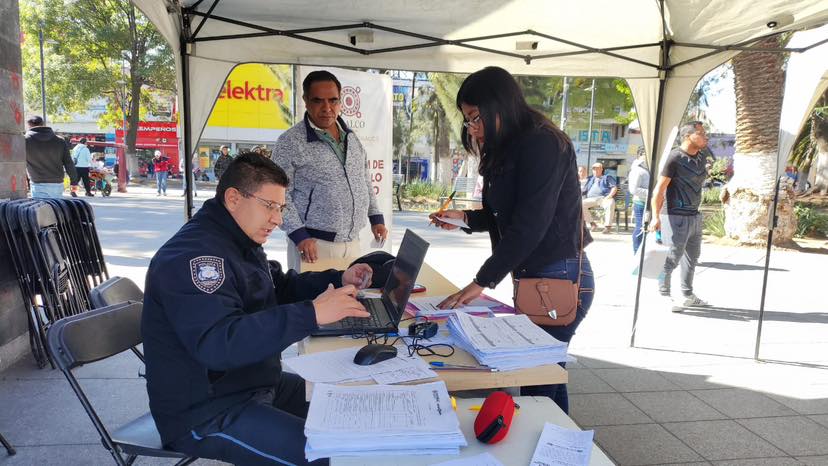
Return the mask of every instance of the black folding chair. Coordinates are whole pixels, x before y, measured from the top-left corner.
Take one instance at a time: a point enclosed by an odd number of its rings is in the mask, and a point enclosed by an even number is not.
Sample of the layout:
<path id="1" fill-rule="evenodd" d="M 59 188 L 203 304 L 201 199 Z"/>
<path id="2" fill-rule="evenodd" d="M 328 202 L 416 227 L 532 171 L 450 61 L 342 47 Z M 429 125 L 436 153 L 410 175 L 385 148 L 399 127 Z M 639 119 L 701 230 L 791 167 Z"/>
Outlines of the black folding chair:
<path id="1" fill-rule="evenodd" d="M 5 448 L 9 456 L 12 456 L 16 454 L 16 451 L 10 443 L 4 438 L 2 434 L 0 434 L 0 444 L 2 444 Z"/>
<path id="2" fill-rule="evenodd" d="M 133 281 L 128 278 L 115 276 L 109 279 L 92 289 L 90 293 L 90 297 L 93 307 L 98 308 L 115 304 L 127 301 L 139 302 L 143 302 L 143 293 L 137 285 Z"/>
<path id="3" fill-rule="evenodd" d="M 160 437 L 150 412 L 110 433 L 101 421 L 72 372 L 75 368 L 114 356 L 141 343 L 141 325 L 142 303 L 125 302 L 59 320 L 49 328 L 47 336 L 49 349 L 56 364 L 63 373 L 101 437 L 102 442 L 119 466 L 131 466 L 138 456 L 173 458 L 179 459 L 176 466 L 189 464 L 197 459 L 163 447 Z"/>
<path id="4" fill-rule="evenodd" d="M 124 277 L 112 277 L 91 290 L 90 295 L 90 299 L 94 308 L 101 308 L 129 301 L 134 302 L 143 302 L 143 293 L 133 281 Z M 131 350 L 143 363 L 145 361 L 143 354 L 138 348 L 132 346 Z"/>

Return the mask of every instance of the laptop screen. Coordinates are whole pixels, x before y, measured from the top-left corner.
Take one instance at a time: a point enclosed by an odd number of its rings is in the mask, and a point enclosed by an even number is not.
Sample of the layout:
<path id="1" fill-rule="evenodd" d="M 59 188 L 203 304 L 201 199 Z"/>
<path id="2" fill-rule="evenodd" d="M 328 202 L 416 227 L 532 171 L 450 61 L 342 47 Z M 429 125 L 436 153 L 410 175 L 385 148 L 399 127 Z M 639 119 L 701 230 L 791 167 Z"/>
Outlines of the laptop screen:
<path id="1" fill-rule="evenodd" d="M 429 244 L 410 230 L 406 230 L 395 260 L 383 291 L 383 300 L 389 300 L 393 308 L 392 316 L 396 322 L 400 320 L 424 260 Z"/>

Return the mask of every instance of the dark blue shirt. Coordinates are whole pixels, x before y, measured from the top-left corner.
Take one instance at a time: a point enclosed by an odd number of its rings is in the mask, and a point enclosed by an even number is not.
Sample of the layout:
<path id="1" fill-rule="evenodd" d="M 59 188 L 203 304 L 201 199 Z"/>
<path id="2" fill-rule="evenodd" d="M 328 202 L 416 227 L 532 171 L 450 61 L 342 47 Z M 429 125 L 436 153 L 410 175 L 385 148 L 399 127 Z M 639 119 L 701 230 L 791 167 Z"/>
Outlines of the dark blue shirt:
<path id="1" fill-rule="evenodd" d="M 601 196 L 607 196 L 610 192 L 617 184 L 613 176 L 607 175 L 599 177 L 591 176 L 589 177 L 583 190 L 582 194 L 587 195 L 597 180 L 597 184 L 600 189 Z"/>
<path id="2" fill-rule="evenodd" d="M 293 343 L 309 335 L 317 326 L 314 308 L 311 301 L 331 283 L 341 287 L 341 272 L 331 271 L 298 275 L 295 271 L 283 272 L 278 262 L 268 262 L 262 247 L 245 234 L 221 203 L 213 198 L 154 255 L 147 274 L 142 322 L 147 385 L 151 411 L 164 444 L 170 443 L 233 405 L 246 401 L 259 389 L 273 386 L 280 376 L 280 353 Z"/>

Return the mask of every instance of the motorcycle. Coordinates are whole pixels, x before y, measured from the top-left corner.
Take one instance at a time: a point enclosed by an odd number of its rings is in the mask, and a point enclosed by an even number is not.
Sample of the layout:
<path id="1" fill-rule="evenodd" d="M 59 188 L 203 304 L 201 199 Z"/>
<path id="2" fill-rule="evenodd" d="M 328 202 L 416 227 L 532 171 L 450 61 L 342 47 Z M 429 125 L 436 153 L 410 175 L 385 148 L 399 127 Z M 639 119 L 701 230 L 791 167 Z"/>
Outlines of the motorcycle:
<path id="1" fill-rule="evenodd" d="M 97 169 L 99 168 L 90 168 L 89 175 L 91 182 L 91 192 L 98 191 L 105 197 L 111 196 L 112 186 L 113 175 L 105 168 Z"/>

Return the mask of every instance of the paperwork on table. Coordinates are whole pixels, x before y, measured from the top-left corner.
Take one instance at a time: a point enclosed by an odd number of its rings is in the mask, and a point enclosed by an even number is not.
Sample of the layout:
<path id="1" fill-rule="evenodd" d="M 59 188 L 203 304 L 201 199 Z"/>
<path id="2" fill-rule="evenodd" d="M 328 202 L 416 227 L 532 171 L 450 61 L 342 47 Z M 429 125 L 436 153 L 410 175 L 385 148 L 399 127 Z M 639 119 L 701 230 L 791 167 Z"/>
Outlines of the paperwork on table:
<path id="1" fill-rule="evenodd" d="M 302 355 L 297 357 L 285 359 L 283 363 L 306 380 L 315 383 L 336 383 L 350 381 L 359 381 L 373 379 L 378 383 L 390 384 L 437 377 L 436 373 L 430 369 L 427 363 L 417 355 L 409 357 L 405 346 L 399 346 L 397 357 L 371 365 L 363 366 L 353 363 L 354 356 L 360 347 L 350 347 L 338 350 Z"/>
<path id="2" fill-rule="evenodd" d="M 467 445 L 444 383 L 442 381 L 418 385 L 393 386 L 383 385 L 350 386 L 315 384 L 304 431 L 307 438 L 305 457 L 310 461 L 322 458 L 345 456 L 405 455 L 434 455 L 459 454 L 459 447 Z"/>
<path id="3" fill-rule="evenodd" d="M 474 356 L 480 364 L 500 370 L 512 370 L 567 361 L 567 344 L 555 339 L 534 323 L 525 315 L 519 315 L 490 318 L 478 317 L 455 312 L 448 320 L 448 325 L 456 344 Z"/>
<path id="4" fill-rule="evenodd" d="M 571 430 L 546 422 L 533 455 L 530 466 L 588 466 L 593 444 L 593 430 L 585 431 Z"/>
<path id="5" fill-rule="evenodd" d="M 461 306 L 454 309 L 441 309 L 437 306 L 448 296 L 431 296 L 427 297 L 410 298 L 409 303 L 415 307 L 417 317 L 428 317 L 432 318 L 449 316 L 455 312 L 461 312 L 492 317 L 494 314 L 491 308 L 501 305 L 501 303 L 491 300 L 478 298 L 470 303 L 466 306 Z"/>

